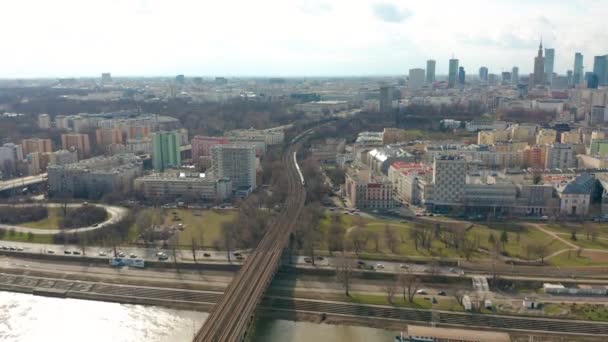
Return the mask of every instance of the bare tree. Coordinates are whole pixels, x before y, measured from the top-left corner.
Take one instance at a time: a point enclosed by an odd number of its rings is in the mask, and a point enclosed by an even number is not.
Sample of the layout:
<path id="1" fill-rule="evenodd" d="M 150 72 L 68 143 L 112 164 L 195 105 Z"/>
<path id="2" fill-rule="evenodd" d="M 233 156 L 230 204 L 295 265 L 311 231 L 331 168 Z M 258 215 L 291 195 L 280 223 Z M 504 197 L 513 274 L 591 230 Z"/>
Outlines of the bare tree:
<path id="1" fill-rule="evenodd" d="M 83 257 L 84 256 L 86 255 L 86 249 L 88 242 L 88 234 L 86 233 L 84 233 L 79 236 L 78 235 L 78 240 Z"/>
<path id="2" fill-rule="evenodd" d="M 351 231 L 350 235 L 352 243 L 354 250 L 357 255 L 361 252 L 366 248 L 369 237 L 369 235 L 367 234 L 358 227 L 356 227 Z"/>
<path id="3" fill-rule="evenodd" d="M 345 230 L 341 220 L 341 216 L 332 216 L 332 218 L 329 229 L 328 242 L 328 251 L 331 255 L 333 251 L 343 251 L 344 249 Z"/>
<path id="4" fill-rule="evenodd" d="M 404 301 L 407 300 L 407 302 L 412 303 L 415 295 L 421 285 L 420 280 L 417 276 L 413 274 L 411 270 L 406 269 L 398 275 L 398 283 L 402 289 L 402 293 L 403 295 Z"/>
<path id="5" fill-rule="evenodd" d="M 345 295 L 350 297 L 350 293 L 352 273 L 353 268 L 354 268 L 352 259 L 348 258 L 342 252 L 341 255 L 337 258 L 336 263 L 336 272 L 337 278 L 340 283 L 345 291 Z"/>
<path id="6" fill-rule="evenodd" d="M 544 264 L 544 260 L 547 255 L 549 251 L 549 249 L 547 245 L 543 243 L 538 243 L 535 248 L 536 253 L 537 255 L 541 260 L 541 264 L 545 265 Z"/>
<path id="7" fill-rule="evenodd" d="M 374 245 L 375 249 L 374 247 L 376 253 L 379 253 L 380 249 L 379 248 L 380 237 L 378 233 L 374 231 L 373 231 L 369 233 L 369 238 L 373 241 Z"/>
<path id="8" fill-rule="evenodd" d="M 197 246 L 197 242 L 195 238 L 193 237 L 192 236 L 191 243 L 191 249 L 193 260 L 195 263 L 197 262 L 196 257 Z"/>
<path id="9" fill-rule="evenodd" d="M 387 297 L 387 302 L 392 305 L 393 303 L 393 299 L 396 291 L 396 287 L 394 283 L 391 281 L 392 282 L 388 282 L 385 286 L 385 289 Z"/>
<path id="10" fill-rule="evenodd" d="M 398 238 L 395 229 L 391 227 L 387 224 L 388 225 L 385 225 L 384 233 L 385 243 L 391 252 L 397 254 L 398 252 L 397 246 L 399 241 L 396 239 Z"/>

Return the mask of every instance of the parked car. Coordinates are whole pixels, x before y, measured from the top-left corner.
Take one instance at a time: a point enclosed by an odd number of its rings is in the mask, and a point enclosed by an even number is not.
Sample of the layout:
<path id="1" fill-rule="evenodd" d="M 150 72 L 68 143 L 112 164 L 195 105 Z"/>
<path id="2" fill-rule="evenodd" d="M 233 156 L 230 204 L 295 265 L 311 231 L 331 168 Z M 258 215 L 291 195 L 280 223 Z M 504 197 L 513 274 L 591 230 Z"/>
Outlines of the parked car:
<path id="1" fill-rule="evenodd" d="M 309 257 L 305 257 L 304 260 L 305 263 L 312 263 L 312 259 Z"/>

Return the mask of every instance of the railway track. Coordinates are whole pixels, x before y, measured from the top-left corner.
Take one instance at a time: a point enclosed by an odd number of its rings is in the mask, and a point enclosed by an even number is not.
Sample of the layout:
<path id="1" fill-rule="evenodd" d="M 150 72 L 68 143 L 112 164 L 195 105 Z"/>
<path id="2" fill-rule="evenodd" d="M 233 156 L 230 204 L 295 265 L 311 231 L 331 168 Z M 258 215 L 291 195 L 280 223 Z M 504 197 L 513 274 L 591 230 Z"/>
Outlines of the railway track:
<path id="1" fill-rule="evenodd" d="M 218 292 L 139 286 L 111 284 L 53 279 L 29 276 L 0 274 L 0 290 L 6 285 L 21 288 L 23 293 L 43 288 L 66 291 L 66 297 L 81 298 L 83 293 L 88 294 L 87 298 L 123 298 L 125 302 L 138 302 L 133 299 L 140 298 L 170 302 L 179 302 L 201 304 L 217 304 L 222 298 L 222 293 Z M 477 327 L 481 328 L 485 327 L 510 331 L 515 330 L 531 332 L 538 332 L 608 336 L 608 323 L 602 322 L 582 321 L 563 319 L 555 319 L 500 315 L 474 314 L 459 312 L 436 311 L 434 323 L 444 325 Z M 422 323 L 432 323 L 433 314 L 428 310 L 422 310 L 371 305 L 363 305 L 307 299 L 298 299 L 286 297 L 264 297 L 258 305 L 262 310 L 300 312 L 319 314 L 323 313 L 331 315 L 393 320 L 401 322 Z"/>
<path id="2" fill-rule="evenodd" d="M 294 156 L 300 146 L 296 139 L 295 143 L 291 145 L 283 156 L 283 162 L 287 170 L 288 192 L 289 196 L 284 209 L 277 219 L 273 222 L 253 253 L 248 258 L 226 290 L 193 340 L 210 342 L 241 341 L 247 336 L 247 327 L 251 324 L 257 306 L 261 300 L 266 289 L 272 280 L 278 268 L 283 250 L 287 243 L 305 201 L 304 181 Z"/>

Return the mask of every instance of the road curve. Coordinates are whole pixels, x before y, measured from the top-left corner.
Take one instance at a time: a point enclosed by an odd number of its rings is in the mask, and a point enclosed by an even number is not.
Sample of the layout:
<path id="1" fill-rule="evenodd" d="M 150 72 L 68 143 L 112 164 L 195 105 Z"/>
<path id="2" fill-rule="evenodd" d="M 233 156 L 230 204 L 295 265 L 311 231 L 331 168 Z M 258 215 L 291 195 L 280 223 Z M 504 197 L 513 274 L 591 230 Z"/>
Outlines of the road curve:
<path id="1" fill-rule="evenodd" d="M 128 209 L 121 207 L 98 204 L 88 204 L 104 208 L 109 215 L 108 219 L 94 226 L 66 229 L 40 229 L 32 228 L 16 225 L 12 225 L 0 224 L 0 229 L 10 230 L 14 229 L 15 232 L 24 233 L 30 233 L 40 235 L 46 235 L 62 233 L 78 233 L 96 230 L 118 222 L 126 216 Z M 55 208 L 63 206 L 59 203 L 47 203 L 45 204 L 19 204 L 15 206 L 22 207 L 44 205 L 50 208 Z M 70 208 L 80 207 L 82 204 L 71 203 L 67 205 Z"/>

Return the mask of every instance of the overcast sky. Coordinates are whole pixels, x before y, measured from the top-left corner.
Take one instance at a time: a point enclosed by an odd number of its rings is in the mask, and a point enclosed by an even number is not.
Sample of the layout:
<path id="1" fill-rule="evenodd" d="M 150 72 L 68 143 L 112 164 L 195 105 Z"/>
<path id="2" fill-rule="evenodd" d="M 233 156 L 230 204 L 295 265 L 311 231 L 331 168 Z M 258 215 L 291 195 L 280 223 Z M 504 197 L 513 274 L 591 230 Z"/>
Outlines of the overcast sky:
<path id="1" fill-rule="evenodd" d="M 410 68 L 423 67 L 428 58 L 437 59 L 437 74 L 446 73 L 449 59 L 453 54 L 470 74 L 476 74 L 479 67 L 484 64 L 497 73 L 517 65 L 522 73 L 530 72 L 541 34 L 545 46 L 556 48 L 555 70 L 561 73 L 572 68 L 574 52 L 579 51 L 585 55 L 584 64 L 587 71 L 592 69 L 593 55 L 608 54 L 607 0 L 461 0 L 409 0 L 391 1 L 343 0 L 6 0 L 0 1 L 0 28 L 1 36 L 0 78 L 37 77 L 96 76 L 105 71 L 117 76 L 151 76 L 156 75 L 253 76 L 388 75 L 405 74 Z"/>

